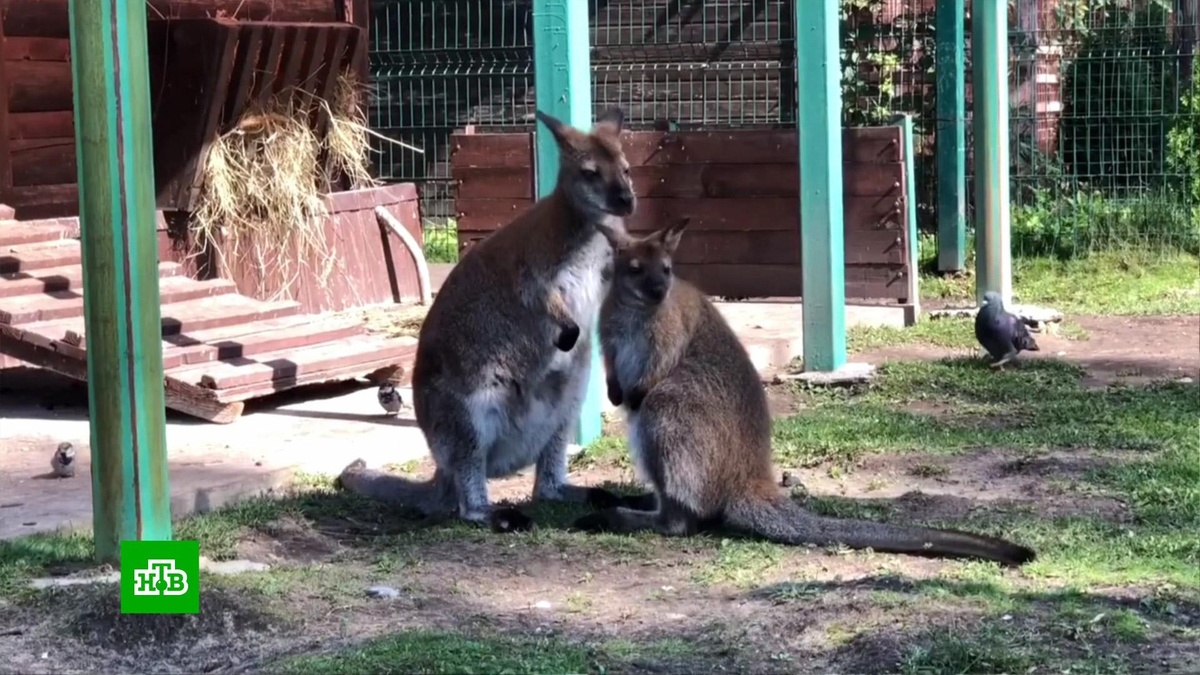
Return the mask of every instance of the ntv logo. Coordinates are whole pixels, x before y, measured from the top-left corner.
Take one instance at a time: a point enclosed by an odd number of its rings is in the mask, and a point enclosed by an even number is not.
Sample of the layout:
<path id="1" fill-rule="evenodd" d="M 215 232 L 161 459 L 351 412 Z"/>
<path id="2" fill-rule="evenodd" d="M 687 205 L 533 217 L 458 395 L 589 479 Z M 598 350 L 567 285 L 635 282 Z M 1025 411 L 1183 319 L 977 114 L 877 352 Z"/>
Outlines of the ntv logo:
<path id="1" fill-rule="evenodd" d="M 134 585 L 133 594 L 139 596 L 156 596 L 160 595 L 173 596 L 185 595 L 188 591 L 188 576 L 186 572 L 176 569 L 174 560 L 153 559 L 148 561 L 146 568 L 133 570 L 134 576 Z"/>
<path id="2" fill-rule="evenodd" d="M 195 614 L 199 613 L 200 588 L 201 584 L 199 546 L 197 541 L 121 541 L 121 614 Z"/>

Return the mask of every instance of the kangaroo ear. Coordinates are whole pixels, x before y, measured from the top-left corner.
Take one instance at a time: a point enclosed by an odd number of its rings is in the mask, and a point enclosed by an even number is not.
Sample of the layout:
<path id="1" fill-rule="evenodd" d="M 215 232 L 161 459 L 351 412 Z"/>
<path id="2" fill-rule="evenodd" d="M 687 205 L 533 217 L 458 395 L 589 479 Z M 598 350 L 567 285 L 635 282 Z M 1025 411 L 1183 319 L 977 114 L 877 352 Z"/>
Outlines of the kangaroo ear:
<path id="1" fill-rule="evenodd" d="M 595 133 L 600 133 L 612 136 L 618 136 L 624 128 L 625 115 L 622 109 L 614 106 L 609 108 L 604 111 L 596 118 L 596 122 L 593 129 Z"/>
<path id="2" fill-rule="evenodd" d="M 561 149 L 567 149 L 570 145 L 569 133 L 570 127 L 557 118 L 538 109 L 535 113 L 536 119 L 542 122 L 552 134 L 556 142 Z"/>
<path id="3" fill-rule="evenodd" d="M 670 227 L 660 231 L 656 236 L 661 242 L 663 249 L 668 255 L 672 255 L 678 247 L 683 233 L 687 227 L 690 221 L 690 217 L 684 217 Z"/>

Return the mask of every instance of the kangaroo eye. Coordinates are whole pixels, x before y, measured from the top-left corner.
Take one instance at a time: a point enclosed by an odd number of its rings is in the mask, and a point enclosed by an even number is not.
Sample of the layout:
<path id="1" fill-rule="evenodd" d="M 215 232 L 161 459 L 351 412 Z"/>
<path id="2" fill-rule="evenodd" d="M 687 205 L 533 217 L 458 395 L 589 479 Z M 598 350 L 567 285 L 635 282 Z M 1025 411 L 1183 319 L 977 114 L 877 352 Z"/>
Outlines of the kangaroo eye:
<path id="1" fill-rule="evenodd" d="M 669 263 L 663 265 L 662 270 L 664 274 L 669 276 L 672 272 L 672 268 L 670 264 Z"/>
<path id="2" fill-rule="evenodd" d="M 630 263 L 627 268 L 631 275 L 640 275 L 643 270 L 642 266 L 635 261 Z"/>
<path id="3" fill-rule="evenodd" d="M 583 177 L 589 180 L 597 180 L 600 176 L 599 172 L 596 170 L 588 168 L 585 168 L 581 170 Z"/>
<path id="4" fill-rule="evenodd" d="M 629 167 L 625 167 L 623 170 L 623 174 L 625 177 L 629 177 L 631 175 L 631 171 Z"/>

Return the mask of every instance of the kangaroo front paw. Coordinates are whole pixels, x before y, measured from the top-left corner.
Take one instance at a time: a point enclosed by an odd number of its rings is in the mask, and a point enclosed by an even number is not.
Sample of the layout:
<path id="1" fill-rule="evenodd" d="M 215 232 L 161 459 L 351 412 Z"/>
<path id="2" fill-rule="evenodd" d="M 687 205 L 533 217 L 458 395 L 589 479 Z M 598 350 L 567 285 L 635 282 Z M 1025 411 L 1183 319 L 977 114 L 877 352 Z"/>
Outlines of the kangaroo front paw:
<path id="1" fill-rule="evenodd" d="M 581 333 L 580 328 L 577 324 L 571 323 L 567 323 L 560 326 L 561 331 L 555 343 L 556 348 L 564 352 L 568 352 L 572 350 L 579 338 Z"/>
<path id="2" fill-rule="evenodd" d="M 498 533 L 524 532 L 534 529 L 535 523 L 531 518 L 514 507 L 508 506 L 496 506 L 490 514 L 490 525 L 493 532 Z"/>
<path id="3" fill-rule="evenodd" d="M 611 404 L 618 407 L 621 406 L 623 398 L 621 390 L 619 385 L 615 379 L 610 379 L 606 381 L 607 396 Z"/>
<path id="4" fill-rule="evenodd" d="M 592 533 L 610 531 L 610 526 L 606 511 L 599 511 L 587 514 L 575 520 L 571 527 L 572 530 Z"/>
<path id="5" fill-rule="evenodd" d="M 640 387 L 636 387 L 629 391 L 625 402 L 628 409 L 632 412 L 637 412 L 641 406 L 647 393 L 645 390 Z"/>

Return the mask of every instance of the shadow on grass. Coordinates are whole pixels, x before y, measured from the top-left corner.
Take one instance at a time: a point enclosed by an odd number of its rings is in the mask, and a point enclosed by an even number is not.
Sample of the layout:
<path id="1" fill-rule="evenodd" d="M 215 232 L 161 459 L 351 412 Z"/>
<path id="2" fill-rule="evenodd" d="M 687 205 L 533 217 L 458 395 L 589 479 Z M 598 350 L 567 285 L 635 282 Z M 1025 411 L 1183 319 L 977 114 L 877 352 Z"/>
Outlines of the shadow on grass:
<path id="1" fill-rule="evenodd" d="M 1143 595 L 1079 591 L 1071 589 L 1045 590 L 1020 589 L 984 580 L 912 579 L 897 575 L 877 575 L 853 580 L 777 584 L 753 590 L 748 597 L 767 606 L 792 606 L 840 595 L 850 606 L 868 603 L 878 606 L 903 607 L 910 620 L 884 623 L 875 622 L 849 635 L 831 657 L 843 672 L 916 673 L 1085 672 L 1090 673 L 1183 672 L 1200 657 L 1200 646 L 1196 641 L 1200 619 L 1200 596 L 1188 598 L 1147 592 Z"/>
<path id="2" fill-rule="evenodd" d="M 844 390 L 800 390 L 797 394 L 807 409 L 796 415 L 775 421 L 772 435 L 778 462 L 809 466 L 823 462 L 851 460 L 872 452 L 954 452 L 983 447 L 1028 448 L 1074 448 L 1158 450 L 1182 442 L 1196 442 L 1196 419 L 1200 417 L 1200 384 L 1180 382 L 1159 382 L 1137 387 L 1114 385 L 1103 388 L 1083 386 L 1085 371 L 1075 364 L 1047 358 L 1024 361 L 1016 368 L 995 372 L 971 358 L 952 358 L 929 362 L 895 362 L 882 365 L 876 383 Z"/>

